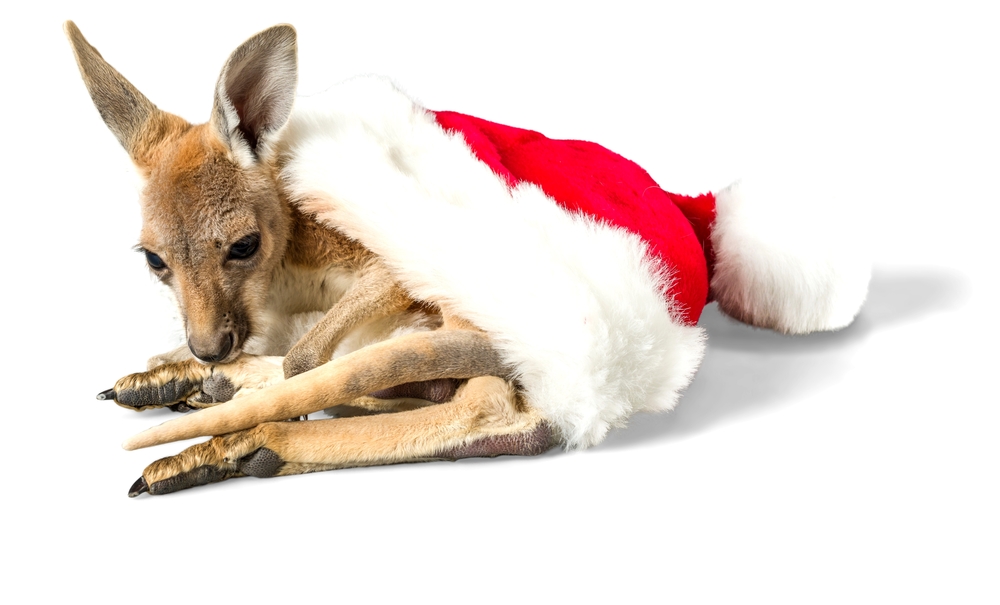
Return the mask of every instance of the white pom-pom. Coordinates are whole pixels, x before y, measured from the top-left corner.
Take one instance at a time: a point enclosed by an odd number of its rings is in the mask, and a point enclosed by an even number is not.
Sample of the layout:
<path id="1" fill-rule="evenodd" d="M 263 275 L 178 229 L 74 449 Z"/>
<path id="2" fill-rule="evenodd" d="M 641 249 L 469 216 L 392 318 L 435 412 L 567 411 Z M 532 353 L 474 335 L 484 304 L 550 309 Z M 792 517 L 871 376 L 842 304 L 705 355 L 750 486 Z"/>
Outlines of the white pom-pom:
<path id="1" fill-rule="evenodd" d="M 711 236 L 716 256 L 715 269 L 711 284 L 712 293 L 725 313 L 748 324 L 794 334 L 840 329 L 850 324 L 858 313 L 866 297 L 872 269 L 865 247 L 848 221 L 846 213 L 831 202 L 819 202 L 805 190 L 789 191 L 740 181 L 716 194 L 717 214 Z"/>

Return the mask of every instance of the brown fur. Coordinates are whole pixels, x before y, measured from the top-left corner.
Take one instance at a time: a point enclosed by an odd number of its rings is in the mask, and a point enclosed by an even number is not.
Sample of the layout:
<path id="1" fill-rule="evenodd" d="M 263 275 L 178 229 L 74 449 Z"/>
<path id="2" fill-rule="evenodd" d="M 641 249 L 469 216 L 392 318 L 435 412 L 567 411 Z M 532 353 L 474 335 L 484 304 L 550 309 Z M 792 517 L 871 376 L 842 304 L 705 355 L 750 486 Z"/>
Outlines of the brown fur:
<path id="1" fill-rule="evenodd" d="M 314 269 L 334 265 L 338 265 L 357 270 L 376 257 L 364 247 L 337 231 L 321 225 L 313 218 L 303 213 L 296 207 L 285 201 L 290 210 L 292 221 L 292 230 L 285 258 L 286 262 L 306 268 Z"/>
<path id="2" fill-rule="evenodd" d="M 222 435 L 148 467 L 130 495 L 144 492 L 163 493 L 244 474 L 263 476 L 426 459 L 539 453 L 551 446 L 552 434 L 544 419 L 522 401 L 490 339 L 467 320 L 441 311 L 436 301 L 414 301 L 370 250 L 298 210 L 280 190 L 271 143 L 290 112 L 295 78 L 294 30 L 282 25 L 262 32 L 237 49 L 223 68 L 211 122 L 196 127 L 158 109 L 101 58 L 71 22 L 65 25 L 85 82 L 101 114 L 147 180 L 141 199 L 143 219 L 140 246 L 165 264 L 153 272 L 176 293 L 192 354 L 216 363 L 206 366 L 173 352 L 150 360 L 150 371 L 122 378 L 113 389 L 117 403 L 137 410 L 183 402 L 202 408 L 237 395 L 240 401 L 224 403 L 146 431 L 125 443 L 128 450 L 200 435 Z M 437 379 L 467 379 L 450 402 L 374 416 L 293 423 L 273 422 L 342 404 L 382 411 L 393 406 L 369 393 Z M 275 378 L 275 364 L 242 353 L 250 338 L 262 332 L 268 317 L 322 310 L 326 315 L 288 351 L 282 363 L 284 381 Z M 374 344 L 329 362 L 333 351 L 348 333 L 381 318 L 406 314 L 426 317 L 442 313 L 438 331 L 412 333 Z M 248 256 L 233 255 L 239 242 L 259 236 L 259 246 Z M 351 281 L 341 293 L 326 281 L 339 276 Z"/>
<path id="3" fill-rule="evenodd" d="M 205 124 L 189 129 L 157 154 L 162 160 L 152 167 L 142 198 L 143 226 L 140 243 L 143 248 L 159 255 L 168 266 L 158 276 L 175 290 L 183 314 L 192 350 L 212 350 L 220 338 L 219 333 L 228 329 L 236 337 L 226 362 L 235 358 L 253 332 L 252 318 L 260 312 L 275 268 L 283 261 L 292 230 L 290 209 L 281 200 L 267 167 L 246 171 L 230 157 L 225 146 Z M 249 261 L 227 262 L 226 255 L 231 245 L 245 236 L 260 233 L 259 252 Z"/>

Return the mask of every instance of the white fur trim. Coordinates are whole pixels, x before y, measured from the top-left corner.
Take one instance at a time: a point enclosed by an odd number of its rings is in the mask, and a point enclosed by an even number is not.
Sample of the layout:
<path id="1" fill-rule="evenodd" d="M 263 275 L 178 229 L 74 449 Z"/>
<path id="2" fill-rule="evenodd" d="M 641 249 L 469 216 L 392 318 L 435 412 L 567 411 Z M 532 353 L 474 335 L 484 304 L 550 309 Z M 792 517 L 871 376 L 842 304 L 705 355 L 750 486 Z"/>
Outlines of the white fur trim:
<path id="1" fill-rule="evenodd" d="M 843 230 L 830 228 L 839 218 L 829 204 L 815 205 L 810 209 L 784 203 L 788 192 L 775 187 L 769 192 L 757 184 L 736 183 L 716 194 L 716 219 L 710 235 L 717 259 L 710 288 L 721 309 L 732 317 L 749 324 L 795 334 L 844 328 L 853 321 L 866 297 L 871 274 L 870 262 L 858 240 Z M 802 218 L 804 213 L 816 215 L 811 220 Z"/>
<path id="2" fill-rule="evenodd" d="M 676 320 L 663 295 L 669 276 L 649 258 L 645 243 L 632 234 L 565 211 L 533 184 L 511 189 L 472 154 L 461 136 L 445 133 L 429 114 L 385 81 L 371 77 L 351 80 L 317 98 L 303 99 L 283 132 L 279 150 L 289 158 L 281 178 L 300 207 L 362 242 L 382 258 L 414 297 L 435 302 L 489 332 L 509 363 L 516 367 L 528 401 L 555 425 L 567 447 L 585 447 L 600 442 L 612 426 L 622 426 L 634 411 L 671 409 L 699 366 L 704 346 L 703 330 Z"/>

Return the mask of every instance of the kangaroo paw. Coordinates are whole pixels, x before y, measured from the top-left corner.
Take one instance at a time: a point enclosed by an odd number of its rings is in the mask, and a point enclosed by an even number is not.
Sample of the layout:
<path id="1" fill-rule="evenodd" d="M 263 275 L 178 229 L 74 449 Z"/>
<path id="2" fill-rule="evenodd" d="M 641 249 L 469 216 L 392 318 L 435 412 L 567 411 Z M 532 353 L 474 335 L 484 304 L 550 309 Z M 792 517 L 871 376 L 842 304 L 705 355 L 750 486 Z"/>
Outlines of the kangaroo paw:
<path id="1" fill-rule="evenodd" d="M 143 493 L 162 495 L 189 488 L 243 476 L 266 478 L 282 474 L 294 474 L 329 468 L 329 465 L 288 464 L 276 450 L 281 450 L 283 444 L 280 427 L 276 429 L 273 422 L 253 428 L 214 438 L 186 449 L 176 455 L 158 460 L 149 465 L 129 490 L 129 496 L 134 497 Z"/>
<path id="2" fill-rule="evenodd" d="M 168 407 L 175 411 L 185 411 L 207 407 L 257 391 L 283 379 L 281 358 L 245 356 L 230 364 L 214 365 L 204 365 L 192 359 L 174 363 L 165 363 L 147 371 L 129 375 L 119 380 L 113 388 L 98 394 L 99 401 L 112 399 L 120 406 L 137 411 L 153 408 Z"/>

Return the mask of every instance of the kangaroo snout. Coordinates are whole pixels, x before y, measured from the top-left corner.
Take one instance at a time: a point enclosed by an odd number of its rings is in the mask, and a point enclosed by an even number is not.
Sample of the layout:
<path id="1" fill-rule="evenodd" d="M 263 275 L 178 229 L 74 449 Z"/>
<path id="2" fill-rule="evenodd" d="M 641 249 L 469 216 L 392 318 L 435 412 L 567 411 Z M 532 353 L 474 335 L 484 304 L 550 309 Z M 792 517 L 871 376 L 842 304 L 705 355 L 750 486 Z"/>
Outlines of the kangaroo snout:
<path id="1" fill-rule="evenodd" d="M 230 331 L 223 331 L 225 332 L 205 335 L 189 335 L 187 343 L 190 350 L 195 357 L 201 361 L 207 363 L 218 363 L 226 360 L 234 348 L 235 340 L 235 335 Z"/>

